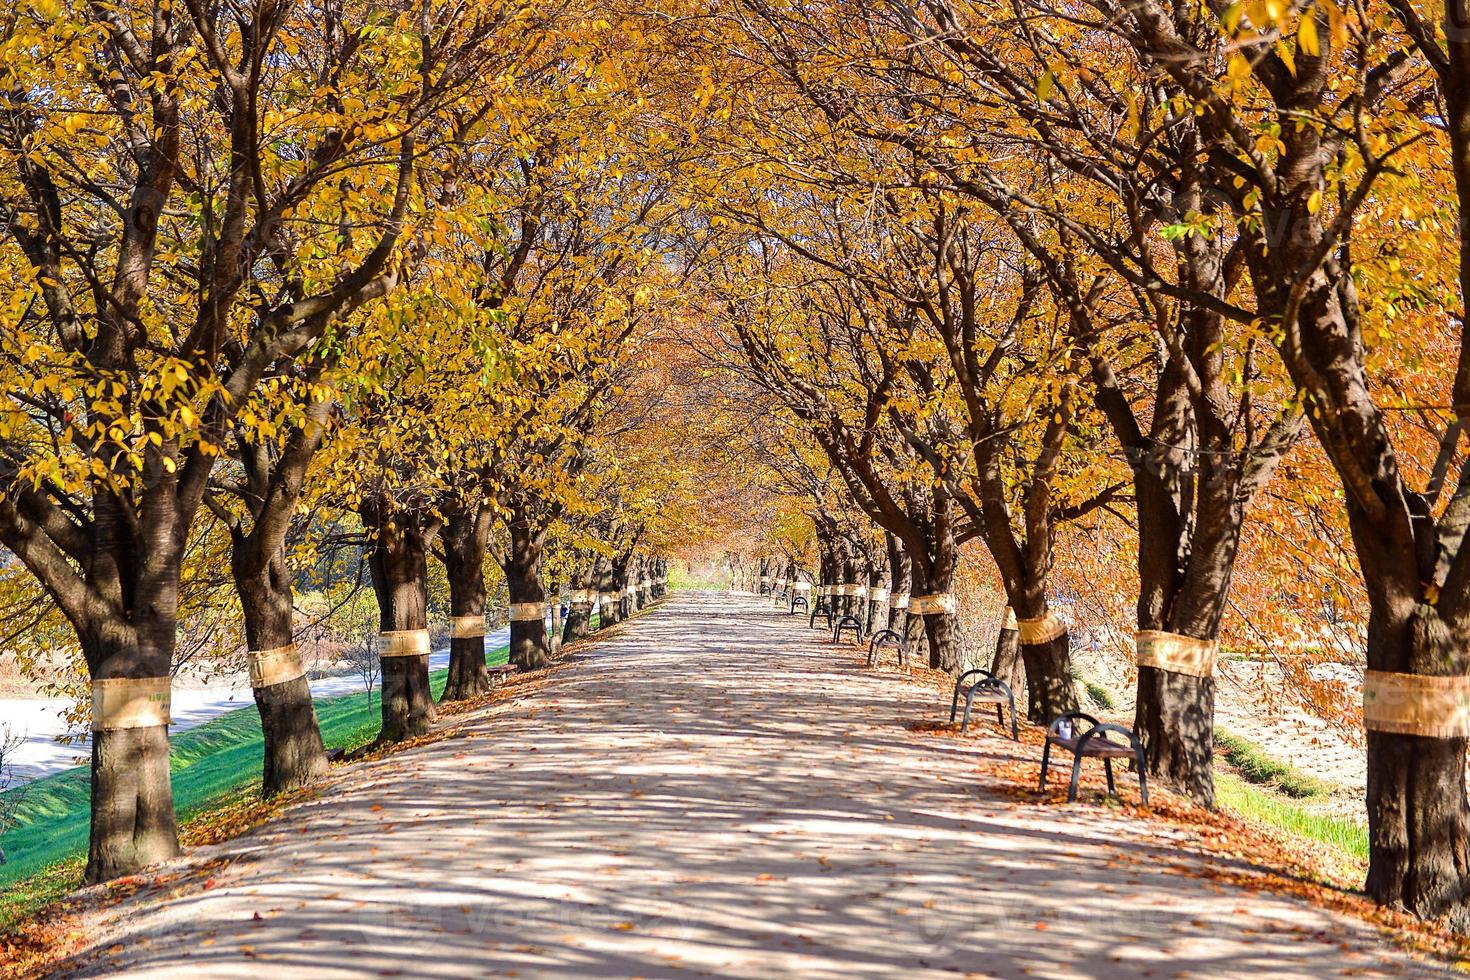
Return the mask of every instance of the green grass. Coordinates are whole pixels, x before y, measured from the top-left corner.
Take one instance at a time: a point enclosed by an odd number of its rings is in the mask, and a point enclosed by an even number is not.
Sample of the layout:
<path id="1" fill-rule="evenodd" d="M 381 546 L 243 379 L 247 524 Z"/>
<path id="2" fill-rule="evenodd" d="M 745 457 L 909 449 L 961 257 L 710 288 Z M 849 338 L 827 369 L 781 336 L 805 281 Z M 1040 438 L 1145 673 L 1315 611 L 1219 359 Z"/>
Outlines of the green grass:
<path id="1" fill-rule="evenodd" d="M 1352 821 L 1308 812 L 1292 803 L 1229 774 L 1216 774 L 1216 800 L 1218 804 L 1285 830 L 1336 847 L 1362 863 L 1368 860 L 1368 836 L 1366 828 Z"/>
<path id="2" fill-rule="evenodd" d="M 90 767 L 80 766 L 30 783 L 17 816 L 17 825 L 5 835 L 3 843 L 8 862 L 0 866 L 0 919 L 14 919 L 15 913 L 5 911 L 18 904 L 30 908 L 75 886 L 88 842 Z M 258 712 L 248 700 L 241 708 L 171 739 L 172 786 L 176 808 L 181 821 L 259 783 L 263 744 Z M 379 730 L 378 697 L 359 693 L 316 700 L 316 709 L 324 740 L 329 748 L 351 749 L 370 741 Z M 431 686 L 436 699 L 442 692 L 448 671 L 440 670 L 431 674 Z M 506 663 L 509 648 L 503 646 L 486 655 L 490 665 Z"/>
<path id="3" fill-rule="evenodd" d="M 1252 783 L 1273 788 L 1289 797 L 1301 799 L 1324 795 L 1332 788 L 1324 782 L 1302 772 L 1289 764 L 1270 757 L 1257 746 L 1244 739 L 1218 728 L 1214 731 L 1214 743 L 1225 759 L 1239 770 L 1243 778 Z"/>
<path id="4" fill-rule="evenodd" d="M 1115 706 L 1115 700 L 1105 687 L 1085 675 L 1077 664 L 1073 664 L 1070 671 L 1073 681 L 1082 685 L 1093 705 L 1102 710 L 1112 710 Z"/>
<path id="5" fill-rule="evenodd" d="M 1090 700 L 1099 708 L 1105 710 L 1112 710 L 1115 706 L 1114 699 L 1105 687 L 1090 679 L 1083 678 L 1083 684 Z"/>

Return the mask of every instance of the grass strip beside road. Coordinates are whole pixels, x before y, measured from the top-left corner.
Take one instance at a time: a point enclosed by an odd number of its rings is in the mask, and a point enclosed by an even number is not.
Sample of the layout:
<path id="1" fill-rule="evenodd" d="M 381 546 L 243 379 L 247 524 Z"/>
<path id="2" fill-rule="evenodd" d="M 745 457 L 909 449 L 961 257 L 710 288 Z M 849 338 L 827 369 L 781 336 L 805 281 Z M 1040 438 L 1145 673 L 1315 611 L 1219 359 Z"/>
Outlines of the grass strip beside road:
<path id="1" fill-rule="evenodd" d="M 7 862 L 0 867 L 0 930 L 43 903 L 78 885 L 87 844 L 89 827 L 90 767 L 79 766 L 28 784 L 16 825 L 3 839 Z M 250 703 L 171 739 L 171 769 L 175 805 L 182 824 L 233 797 L 258 793 L 263 746 L 258 710 Z M 373 740 L 379 727 L 377 694 L 357 693 L 315 700 L 318 719 L 326 746 L 350 751 Z M 448 671 L 441 670 L 431 673 L 431 685 L 436 700 L 442 692 Z M 490 665 L 506 663 L 508 646 L 487 652 Z"/>

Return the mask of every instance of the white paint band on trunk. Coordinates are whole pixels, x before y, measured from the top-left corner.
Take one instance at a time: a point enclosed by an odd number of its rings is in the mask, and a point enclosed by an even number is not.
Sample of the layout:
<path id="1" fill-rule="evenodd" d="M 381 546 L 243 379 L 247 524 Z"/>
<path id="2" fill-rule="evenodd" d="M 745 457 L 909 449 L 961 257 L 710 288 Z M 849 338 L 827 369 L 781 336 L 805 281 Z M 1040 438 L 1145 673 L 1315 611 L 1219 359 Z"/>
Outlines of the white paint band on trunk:
<path id="1" fill-rule="evenodd" d="M 890 591 L 887 587 L 875 587 L 867 588 L 867 597 L 871 602 L 878 603 L 884 603 L 889 599 Z"/>
<path id="2" fill-rule="evenodd" d="M 115 678 L 95 680 L 91 682 L 91 728 L 96 732 L 164 726 L 171 722 L 171 677 L 152 677 L 148 678 Z"/>
<path id="3" fill-rule="evenodd" d="M 253 689 L 261 689 L 295 680 L 305 675 L 305 668 L 294 643 L 279 647 L 261 651 L 247 651 L 247 658 L 250 681 Z"/>
<path id="4" fill-rule="evenodd" d="M 545 618 L 547 607 L 544 601 L 534 602 L 511 603 L 509 607 L 509 620 L 513 622 L 539 621 Z"/>
<path id="5" fill-rule="evenodd" d="M 1136 633 L 1136 661 L 1139 667 L 1149 667 L 1203 678 L 1213 676 L 1218 654 L 1218 641 L 1202 639 L 1164 631 L 1141 630 Z"/>
<path id="6" fill-rule="evenodd" d="M 817 595 L 820 597 L 827 597 L 833 595 L 834 586 L 831 584 L 822 584 L 818 586 Z"/>
<path id="7" fill-rule="evenodd" d="M 486 636 L 485 616 L 481 615 L 472 615 L 454 616 L 451 620 L 451 638 L 460 639 L 471 639 Z"/>
<path id="8" fill-rule="evenodd" d="M 807 593 L 812 591 L 812 584 L 808 582 L 799 582 L 794 583 L 794 590 L 799 593 Z"/>
<path id="9" fill-rule="evenodd" d="M 1365 670 L 1363 682 L 1363 713 L 1365 727 L 1370 731 L 1438 738 L 1458 738 L 1470 736 L 1470 677 L 1459 675 L 1439 676 Z"/>
<path id="10" fill-rule="evenodd" d="M 379 659 L 427 656 L 431 651 L 430 632 L 426 629 L 379 632 Z"/>
<path id="11" fill-rule="evenodd" d="M 955 601 L 953 595 L 945 593 L 916 596 L 911 597 L 908 604 L 908 613 L 918 615 L 928 615 L 952 613 L 955 611 Z"/>
<path id="12" fill-rule="evenodd" d="M 1008 606 L 1005 609 L 1005 613 L 1002 624 L 1001 629 L 1015 631 L 1019 629 L 1016 616 L 1012 607 Z"/>
<path id="13" fill-rule="evenodd" d="M 902 610 L 906 611 L 910 600 L 910 594 L 906 592 L 892 593 L 889 602 L 890 609 Z"/>
<path id="14" fill-rule="evenodd" d="M 621 593 L 617 592 L 605 592 L 600 594 L 600 602 L 604 605 L 613 605 L 618 603 L 621 598 Z"/>
<path id="15" fill-rule="evenodd" d="M 583 590 L 573 590 L 570 596 L 570 600 L 573 605 L 589 605 L 597 599 L 597 594 L 590 590 L 581 589 Z"/>
<path id="16" fill-rule="evenodd" d="M 866 591 L 866 587 L 856 583 L 845 583 L 840 586 L 842 596 L 847 597 L 861 597 L 865 595 Z"/>
<path id="17" fill-rule="evenodd" d="M 1022 643 L 1026 645 L 1042 645 L 1066 634 L 1066 625 L 1049 610 L 1041 617 L 1033 619 L 1017 619 L 1017 625 Z"/>

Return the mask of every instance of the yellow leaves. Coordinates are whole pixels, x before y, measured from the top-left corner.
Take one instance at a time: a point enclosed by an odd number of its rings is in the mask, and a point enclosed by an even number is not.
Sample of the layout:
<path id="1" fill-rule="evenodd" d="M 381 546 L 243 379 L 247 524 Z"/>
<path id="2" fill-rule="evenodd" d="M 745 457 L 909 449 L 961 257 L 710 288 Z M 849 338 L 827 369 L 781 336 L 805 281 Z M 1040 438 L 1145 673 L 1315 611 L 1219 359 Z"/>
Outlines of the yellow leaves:
<path id="1" fill-rule="evenodd" d="M 1227 76 L 1238 85 L 1242 85 L 1249 80 L 1252 74 L 1252 69 L 1250 63 L 1242 52 L 1237 51 L 1230 56 L 1227 65 Z"/>
<path id="2" fill-rule="evenodd" d="M 1050 98 L 1055 90 L 1057 79 L 1053 71 L 1049 69 L 1041 74 L 1036 86 L 1036 94 L 1038 99 L 1045 101 Z"/>
<path id="3" fill-rule="evenodd" d="M 1314 57 L 1320 56 L 1321 48 L 1317 25 L 1317 11 L 1315 6 L 1310 6 L 1302 13 L 1298 29 L 1297 37 L 1299 50 L 1304 54 Z"/>

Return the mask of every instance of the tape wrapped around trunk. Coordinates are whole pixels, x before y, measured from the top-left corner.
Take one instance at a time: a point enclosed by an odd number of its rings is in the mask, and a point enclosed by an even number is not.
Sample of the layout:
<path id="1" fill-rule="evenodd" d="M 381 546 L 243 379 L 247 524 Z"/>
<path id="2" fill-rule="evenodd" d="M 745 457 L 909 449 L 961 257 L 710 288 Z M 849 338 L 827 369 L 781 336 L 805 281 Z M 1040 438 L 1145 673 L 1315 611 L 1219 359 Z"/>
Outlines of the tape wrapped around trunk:
<path id="1" fill-rule="evenodd" d="M 249 673 L 252 689 L 261 689 L 298 679 L 306 673 L 297 648 L 293 643 L 281 647 L 260 651 L 248 651 L 247 656 Z"/>
<path id="2" fill-rule="evenodd" d="M 451 637 L 458 639 L 471 639 L 486 636 L 485 619 L 483 615 L 474 615 L 454 616 L 451 620 Z"/>
<path id="3" fill-rule="evenodd" d="M 427 656 L 431 650 L 430 634 L 427 629 L 382 632 L 378 634 L 380 659 L 403 657 Z"/>
<path id="4" fill-rule="evenodd" d="M 1458 738 L 1470 736 L 1470 677 L 1463 675 L 1426 675 L 1366 670 L 1363 683 L 1363 711 L 1365 727 L 1371 731 L 1438 738 Z"/>
<path id="5" fill-rule="evenodd" d="M 1049 610 L 1044 616 L 1034 619 L 1017 619 L 1017 625 L 1022 643 L 1028 645 L 1039 645 L 1047 643 L 1065 634 L 1066 625 Z"/>
<path id="6" fill-rule="evenodd" d="M 171 723 L 171 677 L 152 677 L 148 678 L 115 678 L 95 680 L 91 683 L 92 706 L 92 731 L 97 732 L 162 726 Z"/>
<path id="7" fill-rule="evenodd" d="M 931 594 L 910 597 L 908 604 L 908 613 L 918 615 L 929 615 L 947 613 L 953 613 L 956 607 L 953 594 Z"/>
<path id="8" fill-rule="evenodd" d="M 545 618 L 547 606 L 545 602 L 510 603 L 509 610 L 509 619 L 513 622 L 538 621 Z"/>
<path id="9" fill-rule="evenodd" d="M 1201 639 L 1165 631 L 1140 630 L 1136 635 L 1136 660 L 1139 665 L 1197 677 L 1210 677 L 1214 674 L 1218 653 L 1218 641 Z"/>

